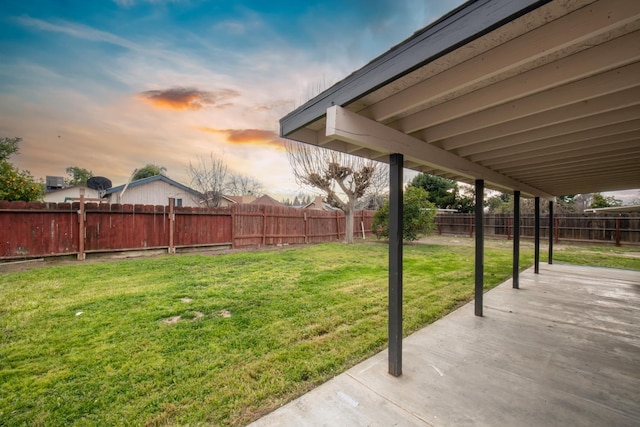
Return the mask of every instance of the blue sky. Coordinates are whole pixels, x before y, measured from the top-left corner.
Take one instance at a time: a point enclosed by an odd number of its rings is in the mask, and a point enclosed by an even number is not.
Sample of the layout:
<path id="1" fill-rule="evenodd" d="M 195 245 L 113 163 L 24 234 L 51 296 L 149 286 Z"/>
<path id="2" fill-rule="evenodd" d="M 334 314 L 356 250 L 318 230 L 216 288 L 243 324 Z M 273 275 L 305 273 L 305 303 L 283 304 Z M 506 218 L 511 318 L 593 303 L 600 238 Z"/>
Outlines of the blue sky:
<path id="1" fill-rule="evenodd" d="M 115 186 L 126 182 L 133 170 L 150 162 L 166 167 L 168 176 L 188 185 L 187 165 L 211 154 L 222 157 L 232 171 L 259 179 L 269 194 L 279 198 L 292 196 L 300 190 L 293 178 L 278 136 L 278 120 L 314 95 L 338 81 L 460 4 L 463 0 L 303 0 L 297 1 L 147 0 L 2 0 L 0 4 L 0 137 L 23 137 L 20 153 L 10 160 L 20 168 L 30 170 L 35 177 L 65 176 L 66 166 L 79 166 L 111 179 Z M 626 193 L 637 198 L 638 190 Z"/>
<path id="2" fill-rule="evenodd" d="M 202 156 L 220 155 L 234 172 L 252 176 L 263 182 L 269 193 L 279 195 L 298 192 L 277 134 L 279 118 L 421 28 L 460 4 L 461 0 L 228 1 L 220 0 L 116 0 L 112 1 L 56 0 L 3 0 L 0 10 L 0 136 L 22 136 L 21 152 L 11 161 L 39 178 L 48 175 L 64 176 L 66 166 L 79 166 L 111 179 L 115 185 L 124 183 L 134 169 L 152 162 L 167 168 L 167 175 L 188 185 L 187 165 Z"/>

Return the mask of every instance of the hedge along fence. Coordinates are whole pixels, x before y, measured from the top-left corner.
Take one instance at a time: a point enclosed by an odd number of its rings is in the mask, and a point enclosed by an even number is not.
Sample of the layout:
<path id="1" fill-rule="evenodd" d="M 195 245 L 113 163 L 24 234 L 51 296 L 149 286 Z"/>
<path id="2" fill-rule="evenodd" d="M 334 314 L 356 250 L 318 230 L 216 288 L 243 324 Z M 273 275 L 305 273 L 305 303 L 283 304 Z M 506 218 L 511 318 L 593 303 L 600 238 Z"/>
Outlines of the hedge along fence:
<path id="1" fill-rule="evenodd" d="M 635 213 L 622 213 L 606 215 L 580 214 L 560 216 L 554 218 L 554 241 L 606 243 L 640 245 L 640 215 Z M 439 214 L 436 219 L 437 230 L 438 234 L 463 235 L 474 236 L 474 214 Z M 485 236 L 503 237 L 509 239 L 513 236 L 513 215 L 485 215 L 484 222 L 484 228 Z M 522 238 L 533 238 L 535 233 L 535 218 L 531 215 L 521 216 L 520 223 L 520 232 Z M 549 217 L 541 214 L 540 223 L 540 232 L 541 238 L 549 239 Z"/>
<path id="2" fill-rule="evenodd" d="M 178 248 L 216 246 L 241 247 L 283 244 L 314 243 L 341 240 L 345 234 L 345 217 L 342 211 L 325 211 L 254 205 L 240 205 L 230 208 L 193 208 L 185 207 L 118 204 L 13 202 L 0 201 L 0 259 L 15 259 L 77 254 L 79 259 L 84 259 L 85 253 L 112 252 L 147 249 L 166 249 L 173 253 Z M 361 236 L 363 231 L 370 237 L 373 211 L 356 211 L 353 231 Z"/>

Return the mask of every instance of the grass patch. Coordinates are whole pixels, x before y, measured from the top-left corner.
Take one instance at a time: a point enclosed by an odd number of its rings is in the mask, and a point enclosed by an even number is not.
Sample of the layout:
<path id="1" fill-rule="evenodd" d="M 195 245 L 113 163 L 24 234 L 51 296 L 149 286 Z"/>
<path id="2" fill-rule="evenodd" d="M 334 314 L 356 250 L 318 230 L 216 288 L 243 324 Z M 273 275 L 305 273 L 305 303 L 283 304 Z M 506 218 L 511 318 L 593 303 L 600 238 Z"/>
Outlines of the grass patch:
<path id="1" fill-rule="evenodd" d="M 554 249 L 553 260 L 558 262 L 579 265 L 616 268 L 632 270 L 640 270 L 640 248 L 628 247 L 602 246 L 572 246 L 562 245 Z M 545 252 L 544 261 L 548 259 Z"/>
<path id="2" fill-rule="evenodd" d="M 7 425 L 144 425 L 149 426 L 194 424 L 243 425 L 321 383 L 386 347 L 387 245 L 374 243 L 356 245 L 326 244 L 271 251 L 237 253 L 217 256 L 187 255 L 43 268 L 0 276 L 0 420 Z M 409 334 L 473 297 L 473 248 L 468 246 L 410 245 L 405 247 L 404 334 Z M 485 282 L 488 289 L 500 283 L 511 275 L 511 249 L 486 247 Z M 523 268 L 532 264 L 533 252 L 525 248 L 521 250 Z"/>

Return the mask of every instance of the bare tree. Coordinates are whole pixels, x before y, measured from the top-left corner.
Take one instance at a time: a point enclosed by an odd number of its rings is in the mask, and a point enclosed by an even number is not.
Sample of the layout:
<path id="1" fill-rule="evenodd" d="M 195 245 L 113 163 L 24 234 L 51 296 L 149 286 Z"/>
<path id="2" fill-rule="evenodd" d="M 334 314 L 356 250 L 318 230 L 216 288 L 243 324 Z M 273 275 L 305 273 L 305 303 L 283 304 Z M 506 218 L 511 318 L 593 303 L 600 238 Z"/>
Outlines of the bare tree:
<path id="1" fill-rule="evenodd" d="M 356 204 L 379 178 L 380 172 L 379 162 L 319 147 L 287 140 L 285 144 L 288 159 L 295 177 L 298 184 L 313 187 L 321 190 L 325 195 L 328 203 L 344 211 L 346 219 L 346 230 L 345 239 L 346 243 L 353 243 L 354 213 Z"/>
<path id="2" fill-rule="evenodd" d="M 228 179 L 227 186 L 227 190 L 230 195 L 238 196 L 251 195 L 258 197 L 262 196 L 264 193 L 264 187 L 262 183 L 256 179 L 252 177 L 235 173 L 231 173 Z"/>
<path id="3" fill-rule="evenodd" d="M 196 163 L 189 162 L 188 172 L 191 182 L 191 187 L 201 193 L 201 198 L 199 201 L 203 206 L 212 207 L 218 207 L 226 188 L 228 168 L 223 159 L 210 154 L 208 158 L 207 157 L 199 156 Z"/>
<path id="4" fill-rule="evenodd" d="M 376 210 L 383 206 L 388 197 L 389 191 L 389 164 L 376 162 L 376 171 L 372 177 L 370 185 L 365 192 L 364 197 L 357 201 L 356 208 L 361 209 Z"/>

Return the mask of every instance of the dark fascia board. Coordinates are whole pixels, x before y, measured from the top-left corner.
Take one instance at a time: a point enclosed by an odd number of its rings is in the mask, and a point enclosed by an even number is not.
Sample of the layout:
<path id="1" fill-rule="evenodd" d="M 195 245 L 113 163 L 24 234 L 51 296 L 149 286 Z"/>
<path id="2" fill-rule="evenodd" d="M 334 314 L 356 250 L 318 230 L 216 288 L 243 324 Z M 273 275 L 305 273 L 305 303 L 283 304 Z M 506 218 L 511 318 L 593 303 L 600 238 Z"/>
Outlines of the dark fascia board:
<path id="1" fill-rule="evenodd" d="M 280 135 L 285 137 L 326 115 L 326 109 L 333 105 L 346 106 L 362 97 L 450 52 L 553 0 L 471 0 L 452 11 L 378 57 L 333 86 L 310 100 L 284 117 L 280 119 Z"/>

